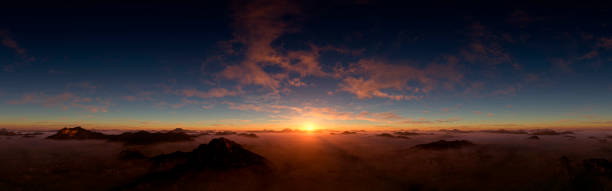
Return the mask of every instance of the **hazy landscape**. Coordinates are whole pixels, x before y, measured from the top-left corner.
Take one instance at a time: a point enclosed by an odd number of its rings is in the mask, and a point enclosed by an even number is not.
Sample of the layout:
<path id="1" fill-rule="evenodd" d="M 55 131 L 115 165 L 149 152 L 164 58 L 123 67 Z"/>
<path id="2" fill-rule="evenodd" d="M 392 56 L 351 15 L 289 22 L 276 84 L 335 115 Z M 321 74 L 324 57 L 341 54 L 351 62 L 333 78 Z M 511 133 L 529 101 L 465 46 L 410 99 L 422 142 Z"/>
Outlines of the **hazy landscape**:
<path id="1" fill-rule="evenodd" d="M 257 137 L 234 135 L 217 135 L 212 131 L 188 131 L 178 129 L 194 136 L 192 140 L 139 145 L 134 145 L 104 140 L 86 139 L 73 139 L 57 140 L 46 138 L 57 133 L 48 131 L 34 137 L 26 137 L 18 135 L 4 135 L 0 137 L 0 169 L 0 189 L 5 190 L 288 190 L 336 190 L 340 189 L 357 190 L 574 190 L 581 188 L 604 190 L 611 188 L 612 163 L 604 159 L 612 157 L 612 136 L 612 132 L 592 130 L 571 131 L 563 134 L 547 133 L 543 135 L 542 130 L 512 131 L 465 131 L 461 132 L 447 131 L 362 131 L 330 132 L 325 130 L 313 131 L 271 131 L 256 133 Z M 223 165 L 230 159 L 225 158 L 221 161 L 211 162 L 210 166 L 180 171 L 172 170 L 178 162 L 168 156 L 160 168 L 160 159 L 177 151 L 189 153 L 200 145 L 221 137 L 233 141 L 254 154 L 263 157 L 264 162 L 251 164 L 248 157 L 241 157 L 238 166 Z M 106 134 L 119 134 L 117 131 L 99 131 Z M 540 134 L 538 139 L 529 139 L 534 134 Z M 224 157 L 218 153 L 207 157 Z M 439 140 L 446 140 L 442 145 Z"/>
<path id="2" fill-rule="evenodd" d="M 0 191 L 290 191 L 579 191 L 612 191 L 612 2 L 562 1 L 471 1 L 317 0 L 61 1 L 1 1 L 0 6 Z"/>

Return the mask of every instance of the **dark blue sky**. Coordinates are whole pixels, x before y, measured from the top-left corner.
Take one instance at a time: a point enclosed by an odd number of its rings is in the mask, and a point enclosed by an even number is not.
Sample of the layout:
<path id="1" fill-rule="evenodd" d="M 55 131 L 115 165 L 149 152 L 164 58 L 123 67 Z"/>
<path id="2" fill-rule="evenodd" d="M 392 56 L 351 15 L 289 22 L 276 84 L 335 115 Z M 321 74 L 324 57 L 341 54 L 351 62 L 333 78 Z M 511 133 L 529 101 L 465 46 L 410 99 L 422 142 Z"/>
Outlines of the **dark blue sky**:
<path id="1" fill-rule="evenodd" d="M 428 4 L 379 1 L 247 1 L 209 2 L 189 1 L 171 2 L 8 3 L 0 8 L 0 67 L 0 125 L 8 127 L 39 128 L 74 125 L 86 125 L 101 128 L 160 128 L 173 127 L 202 128 L 299 128 L 305 124 L 316 124 L 321 128 L 428 128 L 451 127 L 469 128 L 586 127 L 608 127 L 612 122 L 612 74 L 612 38 L 610 5 L 604 4 L 517 3 L 481 2 L 468 3 L 435 1 Z"/>

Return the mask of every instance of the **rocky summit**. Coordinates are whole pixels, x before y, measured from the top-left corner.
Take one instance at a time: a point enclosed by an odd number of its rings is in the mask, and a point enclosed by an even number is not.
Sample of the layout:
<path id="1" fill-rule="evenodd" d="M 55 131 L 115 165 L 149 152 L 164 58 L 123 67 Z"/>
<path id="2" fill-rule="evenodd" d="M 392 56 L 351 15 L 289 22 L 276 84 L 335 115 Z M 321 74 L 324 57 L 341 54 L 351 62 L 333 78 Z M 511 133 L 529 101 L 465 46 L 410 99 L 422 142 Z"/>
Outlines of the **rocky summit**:
<path id="1" fill-rule="evenodd" d="M 67 139 L 104 139 L 108 138 L 108 136 L 98 132 L 95 132 L 84 129 L 79 126 L 78 127 L 70 128 L 64 128 L 60 130 L 55 134 L 48 137 L 48 139 L 58 139 L 62 140 Z"/>
<path id="2" fill-rule="evenodd" d="M 191 152 L 176 152 L 168 154 L 159 155 L 150 159 L 159 166 L 163 166 L 162 164 L 174 164 L 175 168 L 182 168 L 186 167 L 190 169 L 221 169 L 236 168 L 257 165 L 267 165 L 267 159 L 244 148 L 235 142 L 222 137 L 220 138 L 216 138 L 212 140 L 207 144 L 202 144 Z"/>

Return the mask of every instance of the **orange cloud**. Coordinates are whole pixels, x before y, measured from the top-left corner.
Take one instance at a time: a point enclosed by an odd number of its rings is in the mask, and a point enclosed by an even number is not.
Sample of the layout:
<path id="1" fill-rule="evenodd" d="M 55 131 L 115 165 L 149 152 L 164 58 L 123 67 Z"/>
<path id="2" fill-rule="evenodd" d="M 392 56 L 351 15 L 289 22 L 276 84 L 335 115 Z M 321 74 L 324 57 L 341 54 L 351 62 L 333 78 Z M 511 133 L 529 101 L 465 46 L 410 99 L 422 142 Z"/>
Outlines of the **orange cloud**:
<path id="1" fill-rule="evenodd" d="M 228 66 L 218 74 L 224 78 L 237 81 L 243 85 L 256 85 L 268 88 L 273 90 L 277 90 L 285 85 L 296 87 L 300 87 L 304 84 L 296 83 L 295 78 L 290 78 L 290 74 L 295 74 L 302 78 L 307 76 L 330 77 L 333 75 L 323 71 L 322 67 L 318 60 L 322 51 L 334 51 L 339 53 L 355 55 L 360 54 L 363 50 L 354 50 L 332 46 L 318 46 L 313 44 L 309 44 L 310 50 L 285 50 L 282 48 L 272 46 L 273 42 L 285 34 L 297 31 L 297 27 L 293 24 L 283 19 L 288 16 L 300 16 L 300 7 L 293 2 L 289 1 L 270 1 L 256 0 L 234 8 L 234 26 L 235 30 L 233 39 L 219 43 L 227 54 L 244 54 L 244 59 L 238 64 Z M 270 72 L 263 69 L 269 66 L 279 67 L 281 71 Z M 236 50 L 233 44 L 241 44 L 240 49 Z"/>
<path id="2" fill-rule="evenodd" d="M 388 64 L 378 60 L 372 59 L 360 59 L 357 63 L 352 65 L 348 69 L 341 68 L 336 71 L 338 76 L 344 76 L 343 80 L 339 86 L 341 91 L 345 91 L 356 95 L 360 99 L 367 99 L 375 97 L 384 98 L 394 100 L 412 100 L 422 98 L 422 95 L 413 95 L 427 93 L 438 87 L 443 87 L 451 89 L 463 79 L 463 74 L 458 71 L 455 66 L 456 61 L 453 56 L 446 58 L 447 64 L 439 64 L 433 63 L 422 69 L 401 63 L 403 65 Z M 389 93 L 389 91 L 394 91 L 399 93 Z M 411 92 L 411 94 L 403 93 L 405 92 Z"/>
<path id="3" fill-rule="evenodd" d="M 338 120 L 342 121 L 351 120 L 355 120 L 377 122 L 391 122 L 403 120 L 404 118 L 392 112 L 374 112 L 362 111 L 358 113 L 353 112 L 339 111 L 338 109 L 327 107 L 321 107 L 307 106 L 301 107 L 272 104 L 239 104 L 231 102 L 223 102 L 227 104 L 229 109 L 246 111 L 266 112 L 276 114 L 271 117 L 288 120 L 297 119 L 302 119 L 306 118 L 308 119 L 327 120 L 334 121 Z"/>
<path id="4" fill-rule="evenodd" d="M 0 34 L 1 44 L 4 46 L 14 50 L 17 55 L 22 59 L 11 64 L 7 64 L 3 66 L 3 70 L 6 71 L 10 72 L 15 71 L 15 69 L 21 66 L 26 65 L 30 62 L 37 60 L 33 57 L 27 55 L 26 50 L 26 49 L 22 47 L 15 41 L 7 30 L 4 30 L 0 29 Z"/>
<path id="5" fill-rule="evenodd" d="M 212 98 L 217 98 L 229 96 L 234 96 L 238 94 L 240 92 L 228 90 L 224 88 L 214 88 L 207 91 L 201 91 L 194 89 L 182 89 L 181 94 L 187 97 Z"/>

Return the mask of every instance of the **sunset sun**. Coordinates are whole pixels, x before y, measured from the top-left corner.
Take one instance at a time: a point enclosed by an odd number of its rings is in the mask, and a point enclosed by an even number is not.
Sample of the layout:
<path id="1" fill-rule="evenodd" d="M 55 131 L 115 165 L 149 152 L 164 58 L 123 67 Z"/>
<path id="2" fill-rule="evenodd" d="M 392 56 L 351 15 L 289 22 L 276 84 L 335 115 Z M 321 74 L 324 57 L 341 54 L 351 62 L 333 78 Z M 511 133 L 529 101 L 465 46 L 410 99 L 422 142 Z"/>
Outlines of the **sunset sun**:
<path id="1" fill-rule="evenodd" d="M 303 125 L 302 130 L 304 131 L 311 132 L 317 129 L 317 125 L 315 123 L 311 122 L 305 122 Z"/>
<path id="2" fill-rule="evenodd" d="M 127 1 L 5 1 L 0 2 L 0 178 L 0 190 L 185 190 L 247 191 L 270 190 L 536 190 L 549 191 L 582 190 L 612 190 L 612 1 L 480 1 L 306 0 Z"/>

